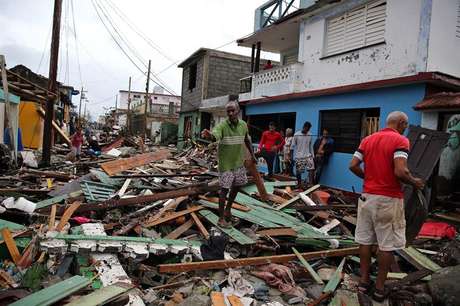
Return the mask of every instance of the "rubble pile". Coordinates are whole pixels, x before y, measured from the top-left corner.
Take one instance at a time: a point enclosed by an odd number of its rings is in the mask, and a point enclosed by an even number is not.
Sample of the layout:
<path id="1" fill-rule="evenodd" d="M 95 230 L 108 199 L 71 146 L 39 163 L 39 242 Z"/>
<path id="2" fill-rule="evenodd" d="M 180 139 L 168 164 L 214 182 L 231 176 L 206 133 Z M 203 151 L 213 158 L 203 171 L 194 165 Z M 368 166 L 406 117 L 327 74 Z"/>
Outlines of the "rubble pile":
<path id="1" fill-rule="evenodd" d="M 196 145 L 179 153 L 174 148 L 152 147 L 135 138 L 118 138 L 103 146 L 102 155 L 97 158 L 82 157 L 79 161 L 70 161 L 66 147 L 54 147 L 54 165 L 47 169 L 33 169 L 30 160 L 19 169 L 6 171 L 0 180 L 0 248 L 0 304 L 25 305 L 49 305 L 55 303 L 73 305 L 301 305 L 372 305 L 371 297 L 357 292 L 360 259 L 353 235 L 356 222 L 358 195 L 318 185 L 299 191 L 293 178 L 276 175 L 272 179 L 263 181 L 263 191 L 255 176 L 238 194 L 232 208 L 232 228 L 221 228 L 218 224 L 218 178 L 215 155 L 216 147 Z M 431 224 L 427 222 L 412 246 L 397 252 L 388 283 L 390 298 L 385 303 L 395 305 L 454 305 L 458 299 L 455 279 L 459 279 L 459 259 L 460 246 L 456 228 L 446 223 Z M 377 270 L 373 259 L 373 276 Z"/>

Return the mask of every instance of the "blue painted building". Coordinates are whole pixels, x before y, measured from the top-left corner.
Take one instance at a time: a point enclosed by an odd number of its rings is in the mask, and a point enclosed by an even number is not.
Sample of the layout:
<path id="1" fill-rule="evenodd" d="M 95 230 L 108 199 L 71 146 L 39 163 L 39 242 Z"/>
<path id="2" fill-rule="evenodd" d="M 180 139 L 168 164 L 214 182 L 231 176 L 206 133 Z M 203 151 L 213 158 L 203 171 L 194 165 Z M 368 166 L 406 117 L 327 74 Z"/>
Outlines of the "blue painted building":
<path id="1" fill-rule="evenodd" d="M 386 88 L 371 89 L 362 91 L 323 96 L 309 97 L 246 105 L 245 112 L 250 122 L 252 117 L 259 115 L 271 115 L 275 117 L 278 114 L 291 112 L 295 109 L 295 131 L 301 130 L 305 120 L 312 123 L 311 133 L 318 136 L 325 125 L 321 122 L 322 112 L 329 111 L 340 111 L 344 112 L 348 110 L 354 111 L 372 109 L 378 109 L 380 114 L 380 118 L 386 118 L 389 112 L 396 110 L 403 111 L 409 115 L 410 120 L 410 124 L 420 125 L 421 121 L 421 113 L 414 110 L 413 106 L 424 98 L 426 89 L 426 84 L 412 84 Z M 331 157 L 329 163 L 325 168 L 322 175 L 320 183 L 326 185 L 346 190 L 361 190 L 361 180 L 348 171 L 348 164 L 353 153 L 334 152 Z M 380 120 L 380 127 L 384 126 L 384 120 Z"/>
<path id="2" fill-rule="evenodd" d="M 253 62 L 257 66 L 261 50 L 279 54 L 281 67 L 252 73 L 251 89 L 241 93 L 239 99 L 244 108 L 253 141 L 258 142 L 262 130 L 266 129 L 269 121 L 276 121 L 281 130 L 290 127 L 300 130 L 306 120 L 312 123 L 312 133 L 316 137 L 325 126 L 335 141 L 335 151 L 323 172 L 320 183 L 341 189 L 361 191 L 362 182 L 348 171 L 348 164 L 361 139 L 383 127 L 388 113 L 395 110 L 404 111 L 410 117 L 410 124 L 423 125 L 422 114 L 413 107 L 428 96 L 439 92 L 460 90 L 460 57 L 452 55 L 451 50 L 460 50 L 460 41 L 455 35 L 457 17 L 453 12 L 459 7 L 456 1 L 437 1 L 417 0 L 409 1 L 387 0 L 341 0 L 337 1 L 320 0 L 316 1 L 303 1 L 299 9 L 292 11 L 292 6 L 284 8 L 282 1 L 269 1 L 256 11 L 256 19 L 254 33 L 238 40 L 238 45 L 252 48 Z M 278 3 L 279 15 L 273 15 L 274 10 L 269 8 Z M 265 13 L 260 9 L 268 9 Z"/>

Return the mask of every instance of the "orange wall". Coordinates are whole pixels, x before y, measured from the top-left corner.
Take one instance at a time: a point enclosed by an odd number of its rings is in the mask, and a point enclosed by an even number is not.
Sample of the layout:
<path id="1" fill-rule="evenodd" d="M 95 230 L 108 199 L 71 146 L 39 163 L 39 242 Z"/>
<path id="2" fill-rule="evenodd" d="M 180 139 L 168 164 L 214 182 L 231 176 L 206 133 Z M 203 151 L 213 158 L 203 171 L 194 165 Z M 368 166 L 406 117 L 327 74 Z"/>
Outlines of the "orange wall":
<path id="1" fill-rule="evenodd" d="M 40 107 L 38 103 L 27 101 L 21 101 L 19 107 L 19 126 L 22 132 L 22 141 L 25 148 L 36 149 L 41 148 L 42 144 L 43 130 L 43 120 L 37 112 L 37 107 Z"/>

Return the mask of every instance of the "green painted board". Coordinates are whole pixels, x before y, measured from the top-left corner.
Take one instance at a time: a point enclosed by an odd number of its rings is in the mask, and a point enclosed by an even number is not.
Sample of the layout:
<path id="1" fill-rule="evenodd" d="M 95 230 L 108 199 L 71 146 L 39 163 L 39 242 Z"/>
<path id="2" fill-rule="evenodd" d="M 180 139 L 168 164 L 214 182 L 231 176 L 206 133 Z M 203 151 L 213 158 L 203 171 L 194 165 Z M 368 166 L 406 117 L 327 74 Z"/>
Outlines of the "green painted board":
<path id="1" fill-rule="evenodd" d="M 9 228 L 12 231 L 25 230 L 26 228 L 24 225 L 12 222 L 7 220 L 1 219 L 0 220 L 0 229 L 4 228 L 5 227 Z M 4 240 L 3 239 L 1 233 L 0 234 L 0 239 Z"/>
<path id="2" fill-rule="evenodd" d="M 252 212 L 252 210 L 247 212 L 241 211 L 236 209 L 232 209 L 231 211 L 232 215 L 244 220 L 248 221 L 252 223 L 257 224 L 263 227 L 267 227 L 269 228 L 276 227 L 280 227 L 279 225 L 268 220 L 266 220 L 261 216 Z M 218 204 L 204 200 L 199 200 L 198 202 L 202 205 L 211 208 L 218 208 Z"/>
<path id="3" fill-rule="evenodd" d="M 431 270 L 431 271 L 435 272 L 441 269 L 442 269 L 439 265 L 434 262 L 413 247 L 409 247 L 398 251 L 404 258 L 404 256 L 408 256 L 411 258 L 420 265 L 427 269 Z"/>
<path id="4" fill-rule="evenodd" d="M 246 245 L 253 244 L 256 242 L 241 232 L 234 228 L 228 228 L 228 229 L 218 226 L 218 216 L 208 210 L 200 210 L 199 213 L 215 226 L 221 230 L 223 232 L 228 235 L 240 244 L 242 245 Z"/>
<path id="5" fill-rule="evenodd" d="M 336 289 L 342 278 L 342 272 L 344 264 L 346 260 L 346 257 L 344 257 L 341 262 L 339 266 L 334 273 L 326 285 L 323 290 L 323 293 L 332 292 L 334 292 Z"/>
<path id="6" fill-rule="evenodd" d="M 161 238 L 157 239 L 145 237 L 120 236 L 114 236 L 92 235 L 75 235 L 59 234 L 52 238 L 55 239 L 60 239 L 68 241 L 77 240 L 86 240 L 107 241 L 111 241 L 130 242 L 159 244 L 181 246 L 199 246 L 202 244 L 197 241 L 177 240 L 173 239 L 167 239 Z"/>
<path id="7" fill-rule="evenodd" d="M 316 272 L 311 266 L 294 247 L 292 249 L 295 254 L 304 267 L 306 268 L 309 273 L 316 282 L 318 284 L 323 285 L 324 283 Z"/>
<path id="8" fill-rule="evenodd" d="M 133 287 L 129 285 L 121 286 L 125 284 L 115 285 L 111 285 L 104 287 L 89 294 L 81 297 L 65 305 L 68 306 L 92 306 L 103 305 L 109 302 L 115 298 L 131 289 Z"/>
<path id="9" fill-rule="evenodd" d="M 9 305 L 16 306 L 43 306 L 50 305 L 79 290 L 90 284 L 91 280 L 79 275 L 77 275 L 53 285 L 34 293 Z"/>
<path id="10" fill-rule="evenodd" d="M 76 197 L 83 193 L 82 192 L 81 190 L 77 191 L 72 193 L 54 197 L 36 203 L 36 209 L 40 209 L 58 203 L 71 197 Z"/>

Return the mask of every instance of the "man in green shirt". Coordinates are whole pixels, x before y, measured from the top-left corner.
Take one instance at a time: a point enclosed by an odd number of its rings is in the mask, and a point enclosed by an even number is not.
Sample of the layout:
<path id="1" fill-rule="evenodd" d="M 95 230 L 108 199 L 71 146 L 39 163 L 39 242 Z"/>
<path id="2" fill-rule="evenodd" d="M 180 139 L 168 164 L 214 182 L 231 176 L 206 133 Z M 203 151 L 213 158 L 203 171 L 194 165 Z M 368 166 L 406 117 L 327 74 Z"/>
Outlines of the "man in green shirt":
<path id="1" fill-rule="evenodd" d="M 218 163 L 220 191 L 219 196 L 219 226 L 226 228 L 231 227 L 231 208 L 240 186 L 246 185 L 247 181 L 246 171 L 244 164 L 246 154 L 245 145 L 249 151 L 254 162 L 256 161 L 250 140 L 248 136 L 248 128 L 246 123 L 238 118 L 240 111 L 238 103 L 234 101 L 230 101 L 226 107 L 228 119 L 216 126 L 211 132 L 206 129 L 202 131 L 202 137 L 213 140 L 218 142 Z M 225 205 L 227 194 L 229 194 L 227 204 Z"/>

